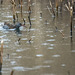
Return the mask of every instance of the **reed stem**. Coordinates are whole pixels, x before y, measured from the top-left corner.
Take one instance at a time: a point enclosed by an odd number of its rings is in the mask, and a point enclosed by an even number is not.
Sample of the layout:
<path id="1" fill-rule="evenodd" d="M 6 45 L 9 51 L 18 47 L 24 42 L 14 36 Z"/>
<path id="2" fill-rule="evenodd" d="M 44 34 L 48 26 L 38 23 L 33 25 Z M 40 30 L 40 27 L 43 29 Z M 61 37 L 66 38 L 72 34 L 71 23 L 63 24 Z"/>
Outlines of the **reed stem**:
<path id="1" fill-rule="evenodd" d="M 12 75 L 13 75 L 14 71 L 12 69 L 11 74 Z"/>

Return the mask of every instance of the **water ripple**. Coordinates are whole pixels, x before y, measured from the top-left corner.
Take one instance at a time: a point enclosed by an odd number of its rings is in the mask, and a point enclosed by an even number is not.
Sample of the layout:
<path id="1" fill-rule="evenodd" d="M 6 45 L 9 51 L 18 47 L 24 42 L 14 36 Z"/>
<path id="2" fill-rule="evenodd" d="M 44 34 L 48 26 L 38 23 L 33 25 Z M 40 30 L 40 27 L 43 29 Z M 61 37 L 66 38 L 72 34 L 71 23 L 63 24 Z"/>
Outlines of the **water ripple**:
<path id="1" fill-rule="evenodd" d="M 48 60 L 44 61 L 44 63 L 53 63 L 55 61 L 51 60 Z"/>
<path id="2" fill-rule="evenodd" d="M 38 54 L 35 56 L 39 57 L 43 57 L 43 54 Z"/>
<path id="3" fill-rule="evenodd" d="M 12 65 L 16 64 L 16 61 L 12 61 L 10 62 Z"/>
<path id="4" fill-rule="evenodd" d="M 72 52 L 75 52 L 75 50 L 72 50 Z"/>
<path id="5" fill-rule="evenodd" d="M 46 40 L 49 41 L 55 41 L 55 39 L 48 39 L 50 40 Z"/>
<path id="6" fill-rule="evenodd" d="M 54 55 L 51 57 L 60 57 L 60 55 Z"/>
<path id="7" fill-rule="evenodd" d="M 49 43 L 42 43 L 42 45 L 49 45 Z"/>
<path id="8" fill-rule="evenodd" d="M 65 67 L 67 65 L 65 64 L 61 64 L 62 67 Z"/>
<path id="9" fill-rule="evenodd" d="M 21 52 L 25 50 L 22 49 L 17 49 L 16 52 Z"/>
<path id="10" fill-rule="evenodd" d="M 27 71 L 34 70 L 42 68 L 48 68 L 52 66 L 48 65 L 44 65 L 46 66 L 38 65 L 40 66 L 36 66 L 31 68 L 19 66 L 13 67 L 14 70 L 21 71 Z"/>
<path id="11" fill-rule="evenodd" d="M 48 49 L 53 49 L 53 47 L 48 47 Z"/>

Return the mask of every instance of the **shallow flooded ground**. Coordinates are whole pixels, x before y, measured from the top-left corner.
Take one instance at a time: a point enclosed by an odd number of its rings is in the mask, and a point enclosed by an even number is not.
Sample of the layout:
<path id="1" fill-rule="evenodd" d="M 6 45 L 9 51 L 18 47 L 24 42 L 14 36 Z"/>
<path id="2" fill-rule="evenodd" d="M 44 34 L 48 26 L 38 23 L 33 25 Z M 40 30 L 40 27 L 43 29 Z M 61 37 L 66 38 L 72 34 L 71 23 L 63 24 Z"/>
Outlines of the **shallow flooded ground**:
<path id="1" fill-rule="evenodd" d="M 3 4 L 1 5 L 0 6 L 0 40 L 3 39 L 4 41 L 4 43 L 3 48 L 4 46 L 3 52 L 3 56 L 2 71 L 1 75 L 10 75 L 11 71 L 14 70 L 14 74 L 12 75 L 75 75 L 75 23 L 75 19 L 73 19 L 73 34 L 71 39 L 70 30 L 70 15 L 67 9 L 66 9 L 64 5 L 67 2 L 63 2 L 62 14 L 60 11 L 60 6 L 59 9 L 58 16 L 56 15 L 55 19 L 52 14 L 48 12 L 47 6 L 49 6 L 49 0 L 31 0 L 31 10 L 32 10 L 30 19 L 32 24 L 31 29 L 29 29 L 30 23 L 29 25 L 28 14 L 28 2 L 27 0 L 23 0 L 22 10 L 22 14 L 21 11 L 21 9 L 19 5 L 18 0 L 16 0 L 16 11 L 18 14 L 19 22 L 23 23 L 23 18 L 25 19 L 26 25 L 27 26 L 22 29 L 22 34 L 17 35 L 14 30 L 6 30 L 2 28 L 2 26 L 4 23 L 5 22 L 13 23 L 13 16 L 12 5 L 10 2 L 10 0 L 4 0 Z M 54 7 L 54 1 L 52 0 L 52 3 Z M 18 39 L 21 38 L 21 39 L 18 43 Z"/>

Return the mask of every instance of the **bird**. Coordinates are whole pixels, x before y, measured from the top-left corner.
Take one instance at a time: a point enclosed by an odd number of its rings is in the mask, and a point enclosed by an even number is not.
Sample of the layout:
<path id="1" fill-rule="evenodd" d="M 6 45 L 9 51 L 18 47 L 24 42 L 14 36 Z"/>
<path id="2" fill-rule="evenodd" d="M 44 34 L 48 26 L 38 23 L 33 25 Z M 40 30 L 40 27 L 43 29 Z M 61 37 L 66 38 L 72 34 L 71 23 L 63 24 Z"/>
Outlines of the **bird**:
<path id="1" fill-rule="evenodd" d="M 16 22 L 15 29 L 15 30 L 17 34 L 21 34 L 20 28 L 22 25 L 22 24 L 18 22 L 17 24 Z"/>
<path id="2" fill-rule="evenodd" d="M 3 28 L 6 29 L 14 29 L 15 27 L 15 25 L 13 25 L 7 22 L 4 22 Z"/>
<path id="3" fill-rule="evenodd" d="M 3 28 L 7 30 L 14 29 L 17 34 L 21 34 L 20 27 L 25 25 L 22 25 L 22 23 L 18 22 L 14 25 L 6 22 L 5 22 L 3 26 Z"/>

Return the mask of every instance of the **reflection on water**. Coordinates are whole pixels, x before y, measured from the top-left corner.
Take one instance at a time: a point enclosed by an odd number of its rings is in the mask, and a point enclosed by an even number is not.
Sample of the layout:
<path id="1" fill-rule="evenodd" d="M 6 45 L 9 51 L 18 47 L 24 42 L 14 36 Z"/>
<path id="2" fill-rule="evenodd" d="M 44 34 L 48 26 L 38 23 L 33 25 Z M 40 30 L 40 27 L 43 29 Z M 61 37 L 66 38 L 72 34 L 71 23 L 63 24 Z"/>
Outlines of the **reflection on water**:
<path id="1" fill-rule="evenodd" d="M 67 65 L 65 64 L 60 65 L 63 67 L 64 67 Z"/>
<path id="2" fill-rule="evenodd" d="M 70 17 L 69 13 L 65 7 L 64 4 L 65 6 L 66 1 L 63 1 L 62 15 L 61 13 L 59 13 L 57 14 L 59 15 L 55 17 L 48 11 L 47 6 L 49 6 L 51 10 L 51 8 L 49 4 L 49 0 L 35 0 L 31 0 L 31 13 L 30 18 L 32 25 L 31 29 L 29 29 L 30 25 L 28 17 L 29 14 L 28 9 L 28 0 L 23 0 L 22 12 L 21 14 L 21 9 L 19 4 L 18 1 L 19 0 L 15 0 L 16 2 L 16 11 L 18 15 L 18 21 L 19 21 L 23 24 L 24 24 L 23 19 L 25 19 L 25 26 L 27 27 L 20 27 L 20 29 L 22 33 L 17 35 L 14 30 L 15 29 L 7 29 L 9 30 L 3 29 L 4 22 L 9 22 L 7 23 L 13 24 L 13 12 L 12 5 L 10 2 L 10 0 L 5 1 L 7 2 L 4 1 L 2 5 L 0 5 L 0 42 L 2 38 L 4 42 L 3 45 L 3 57 L 2 70 L 2 74 L 0 74 L 1 75 L 10 75 L 12 70 L 14 70 L 14 75 L 50 75 L 74 75 L 75 73 L 75 37 L 75 23 L 73 19 L 73 33 L 72 42 L 71 44 L 70 27 Z M 55 5 L 55 0 L 50 0 L 52 3 L 54 9 L 56 12 Z M 60 7 L 59 9 L 58 12 L 61 12 L 60 11 Z M 70 73 L 67 72 L 69 71 Z M 60 4 L 58 5 L 60 6 Z M 17 19 L 17 17 L 15 18 Z M 15 21 L 17 22 L 17 20 Z M 19 39 L 20 37 L 20 41 Z M 1 44 L 0 46 L 1 48 Z M 21 16 L 22 15 L 24 16 Z"/>
<path id="3" fill-rule="evenodd" d="M 72 52 L 75 52 L 75 50 L 72 50 Z"/>
<path id="4" fill-rule="evenodd" d="M 42 68 L 44 68 L 49 67 L 47 68 L 51 67 L 48 65 L 44 66 L 40 65 L 42 66 L 36 66 L 32 68 L 25 68 L 20 66 L 16 67 L 14 67 L 12 68 L 18 71 L 25 71 L 34 70 Z"/>
<path id="5" fill-rule="evenodd" d="M 44 55 L 40 54 L 35 55 L 38 57 L 42 57 Z"/>
<path id="6" fill-rule="evenodd" d="M 60 55 L 54 55 L 51 57 L 60 57 Z"/>

